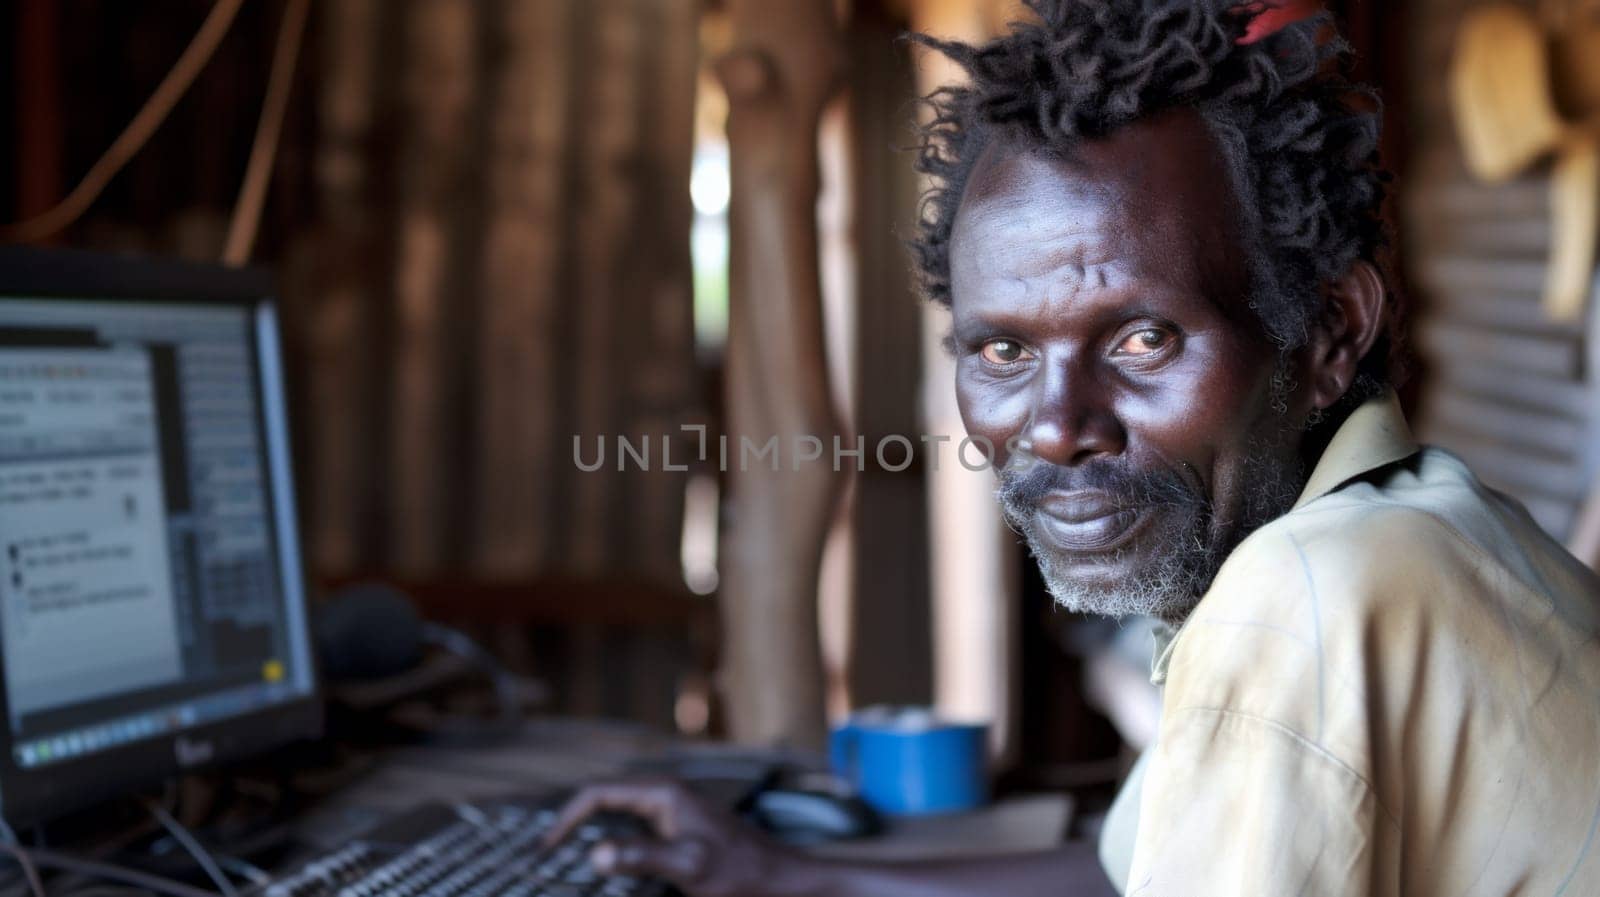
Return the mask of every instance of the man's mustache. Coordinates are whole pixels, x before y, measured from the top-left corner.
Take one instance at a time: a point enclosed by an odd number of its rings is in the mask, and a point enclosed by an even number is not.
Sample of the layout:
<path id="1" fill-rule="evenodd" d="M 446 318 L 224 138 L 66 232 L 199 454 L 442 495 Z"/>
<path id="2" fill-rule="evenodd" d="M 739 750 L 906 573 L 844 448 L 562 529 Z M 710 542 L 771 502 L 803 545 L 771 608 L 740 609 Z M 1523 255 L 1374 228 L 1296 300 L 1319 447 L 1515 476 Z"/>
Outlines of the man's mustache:
<path id="1" fill-rule="evenodd" d="M 1034 460 L 1019 469 L 1009 467 L 1001 472 L 997 498 L 1010 515 L 1031 515 L 1045 498 L 1053 493 L 1095 490 L 1109 495 L 1118 504 L 1127 508 L 1167 505 L 1206 506 L 1210 502 L 1197 488 L 1174 470 L 1160 469 L 1139 470 L 1122 460 L 1101 460 L 1070 467 Z"/>

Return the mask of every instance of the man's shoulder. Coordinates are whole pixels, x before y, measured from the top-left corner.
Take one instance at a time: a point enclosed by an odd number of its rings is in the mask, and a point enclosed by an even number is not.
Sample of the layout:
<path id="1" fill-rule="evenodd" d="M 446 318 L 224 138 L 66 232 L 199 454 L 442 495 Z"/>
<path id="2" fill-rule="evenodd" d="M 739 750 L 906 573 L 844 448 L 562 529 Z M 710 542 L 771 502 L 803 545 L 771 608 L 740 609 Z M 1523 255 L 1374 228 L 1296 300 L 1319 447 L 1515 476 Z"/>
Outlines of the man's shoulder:
<path id="1" fill-rule="evenodd" d="M 1391 470 L 1312 501 L 1255 532 L 1234 552 L 1184 627 L 1171 652 L 1168 670 L 1168 716 L 1202 708 L 1253 718 L 1291 730 L 1360 768 L 1370 717 L 1367 697 L 1418 675 L 1418 663 L 1445 658 L 1492 677 L 1507 658 L 1491 646 L 1505 643 L 1508 633 L 1536 625 L 1551 628 L 1546 644 L 1579 644 L 1596 631 L 1596 580 L 1510 502 L 1485 488 L 1453 457 L 1430 449 Z"/>
<path id="2" fill-rule="evenodd" d="M 1426 585 L 1440 579 L 1467 577 L 1490 557 L 1478 541 L 1465 536 L 1461 524 L 1496 515 L 1462 483 L 1419 474 L 1418 469 L 1431 461 L 1420 455 L 1408 465 L 1412 470 L 1391 472 L 1378 482 L 1359 481 L 1307 504 L 1258 529 L 1235 549 L 1221 569 L 1195 614 L 1260 611 L 1274 617 L 1297 606 L 1295 599 L 1303 600 L 1302 613 L 1316 603 L 1324 610 L 1353 610 L 1352 605 L 1372 605 L 1369 610 L 1392 608 L 1396 597 L 1424 598 Z"/>
<path id="3" fill-rule="evenodd" d="M 1430 602 L 1442 593 L 1458 594 L 1484 579 L 1484 567 L 1493 562 L 1437 511 L 1405 501 L 1382 501 L 1336 493 L 1291 512 L 1256 531 L 1232 553 L 1172 645 L 1168 679 L 1168 706 L 1192 703 L 1215 706 L 1247 705 L 1250 712 L 1269 717 L 1277 715 L 1259 705 L 1264 701 L 1302 710 L 1305 693 L 1325 688 L 1331 668 L 1360 672 L 1374 649 L 1374 634 L 1416 629 L 1431 613 Z"/>
<path id="4" fill-rule="evenodd" d="M 1298 787 L 1316 775 L 1321 795 L 1372 796 L 1383 818 L 1403 826 L 1407 852 L 1440 857 L 1444 874 L 1469 876 L 1486 850 L 1506 852 L 1500 834 L 1544 826 L 1564 850 L 1592 835 L 1597 711 L 1592 697 L 1600 691 L 1600 583 L 1510 501 L 1481 485 L 1453 456 L 1432 450 L 1310 502 L 1254 533 L 1232 556 L 1171 647 L 1158 759 L 1173 769 L 1227 759 L 1239 770 L 1279 769 Z M 1530 869 L 1546 851 L 1538 843 L 1519 842 Z"/>
<path id="5" fill-rule="evenodd" d="M 1362 618 L 1406 613 L 1410 604 L 1425 605 L 1431 614 L 1449 611 L 1463 594 L 1544 601 L 1600 595 L 1600 580 L 1539 527 L 1518 503 L 1481 483 L 1459 459 L 1439 449 L 1430 448 L 1309 503 L 1262 527 L 1240 545 L 1224 565 L 1196 613 L 1284 608 L 1296 596 L 1330 611 Z"/>

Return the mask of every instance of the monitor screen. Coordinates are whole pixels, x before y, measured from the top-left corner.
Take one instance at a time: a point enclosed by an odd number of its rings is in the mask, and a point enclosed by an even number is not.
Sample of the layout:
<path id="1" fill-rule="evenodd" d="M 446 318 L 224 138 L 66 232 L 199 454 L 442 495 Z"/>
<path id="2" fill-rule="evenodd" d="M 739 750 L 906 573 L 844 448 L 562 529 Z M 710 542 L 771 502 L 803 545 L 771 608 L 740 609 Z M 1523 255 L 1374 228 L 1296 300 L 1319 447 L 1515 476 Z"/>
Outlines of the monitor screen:
<path id="1" fill-rule="evenodd" d="M 10 768 L 21 774 L 93 768 L 104 785 L 116 752 L 160 743 L 165 765 L 175 769 L 219 760 L 219 741 L 198 734 L 314 696 L 315 686 L 293 511 L 276 327 L 269 302 L 136 301 L 0 295 L 0 655 Z"/>

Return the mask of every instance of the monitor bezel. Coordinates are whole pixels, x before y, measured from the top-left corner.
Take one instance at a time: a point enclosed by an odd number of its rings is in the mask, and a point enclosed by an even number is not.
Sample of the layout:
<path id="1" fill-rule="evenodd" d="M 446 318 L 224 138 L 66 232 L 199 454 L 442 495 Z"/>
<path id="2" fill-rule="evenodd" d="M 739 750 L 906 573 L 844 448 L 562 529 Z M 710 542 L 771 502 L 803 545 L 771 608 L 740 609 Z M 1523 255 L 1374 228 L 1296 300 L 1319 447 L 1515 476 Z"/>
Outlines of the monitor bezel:
<path id="1" fill-rule="evenodd" d="M 237 762 L 295 741 L 319 738 L 323 730 L 323 695 L 310 629 L 309 584 L 305 567 L 291 458 L 283 457 L 280 464 L 268 464 L 274 517 L 289 521 L 290 527 L 276 526 L 280 552 L 294 557 L 303 608 L 298 617 L 312 689 L 303 696 L 229 718 L 35 768 L 24 768 L 15 760 L 10 725 L 0 724 L 0 814 L 13 826 L 38 823 L 158 784 L 172 777 Z M 145 257 L 0 246 L 0 298 L 66 298 L 107 302 L 184 304 L 243 309 L 250 317 L 258 351 L 262 310 L 274 315 L 277 305 L 271 273 L 258 268 L 229 268 Z M 286 401 L 262 403 L 263 424 L 279 428 L 284 445 L 290 444 L 280 325 L 277 391 Z M 0 662 L 0 721 L 9 718 L 4 664 Z M 268 369 L 265 359 L 257 359 L 258 372 Z"/>

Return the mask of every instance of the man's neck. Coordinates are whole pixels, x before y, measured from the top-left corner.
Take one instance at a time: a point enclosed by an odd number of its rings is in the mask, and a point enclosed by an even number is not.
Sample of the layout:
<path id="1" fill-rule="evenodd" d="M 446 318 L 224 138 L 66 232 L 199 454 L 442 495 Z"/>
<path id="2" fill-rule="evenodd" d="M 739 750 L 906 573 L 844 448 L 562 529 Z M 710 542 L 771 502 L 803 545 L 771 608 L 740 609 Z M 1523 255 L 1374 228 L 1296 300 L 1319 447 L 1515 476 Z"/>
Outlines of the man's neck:
<path id="1" fill-rule="evenodd" d="M 1362 403 L 1347 396 L 1325 412 L 1313 423 L 1307 423 L 1301 440 L 1299 452 L 1304 471 L 1308 473 L 1316 468 L 1334 437 L 1350 416 Z"/>

